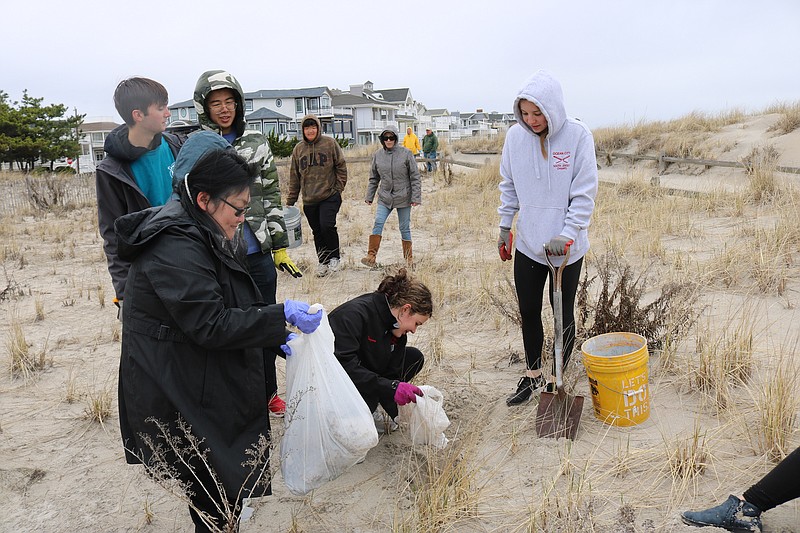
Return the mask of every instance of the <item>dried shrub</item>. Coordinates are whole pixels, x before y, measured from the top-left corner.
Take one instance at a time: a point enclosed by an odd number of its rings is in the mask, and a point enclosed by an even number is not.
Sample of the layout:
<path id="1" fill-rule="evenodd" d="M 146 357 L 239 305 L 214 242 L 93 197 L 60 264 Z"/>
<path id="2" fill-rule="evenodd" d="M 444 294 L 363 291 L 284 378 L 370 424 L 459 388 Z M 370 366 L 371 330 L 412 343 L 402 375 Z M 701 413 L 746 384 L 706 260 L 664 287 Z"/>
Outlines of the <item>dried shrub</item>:
<path id="1" fill-rule="evenodd" d="M 25 179 L 28 198 L 33 207 L 41 209 L 48 209 L 57 206 L 62 205 L 65 197 L 66 181 L 54 175 L 50 175 L 39 178 L 34 178 L 28 175 Z"/>
<path id="2" fill-rule="evenodd" d="M 695 305 L 699 295 L 695 283 L 689 281 L 679 282 L 667 282 L 660 287 L 660 295 L 652 302 L 645 304 L 645 295 L 649 292 L 651 277 L 646 270 L 638 275 L 634 274 L 632 267 L 613 254 L 604 254 L 596 264 L 597 274 L 590 278 L 587 269 L 579 286 L 576 300 L 578 311 L 576 319 L 579 335 L 585 338 L 611 332 L 630 332 L 640 334 L 646 338 L 650 349 L 661 349 L 668 338 L 674 337 L 687 329 L 696 321 L 699 311 Z M 591 288 L 595 280 L 599 280 L 600 286 L 596 299 L 592 297 Z"/>

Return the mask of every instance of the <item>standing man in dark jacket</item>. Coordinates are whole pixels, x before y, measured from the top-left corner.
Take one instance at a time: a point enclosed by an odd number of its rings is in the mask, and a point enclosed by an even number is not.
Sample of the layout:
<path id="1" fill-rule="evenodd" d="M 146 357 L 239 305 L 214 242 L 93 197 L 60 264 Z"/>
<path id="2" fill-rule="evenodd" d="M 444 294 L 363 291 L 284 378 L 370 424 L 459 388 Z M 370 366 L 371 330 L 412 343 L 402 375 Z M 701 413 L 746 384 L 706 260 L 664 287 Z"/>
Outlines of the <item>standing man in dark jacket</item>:
<path id="1" fill-rule="evenodd" d="M 309 114 L 302 121 L 303 140 L 294 147 L 291 161 L 287 200 L 286 204 L 290 206 L 295 204 L 302 190 L 303 209 L 313 233 L 314 241 L 319 263 L 316 274 L 321 277 L 340 269 L 340 249 L 336 218 L 342 203 L 342 193 L 347 183 L 347 167 L 341 147 L 334 139 L 322 135 L 321 123 L 315 115 Z"/>
<path id="2" fill-rule="evenodd" d="M 170 113 L 168 107 L 168 92 L 159 82 L 146 78 L 134 77 L 121 81 L 114 92 L 114 104 L 125 124 L 114 129 L 106 139 L 104 147 L 107 155 L 96 168 L 96 185 L 99 232 L 104 241 L 104 248 L 115 293 L 114 303 L 121 307 L 130 263 L 120 258 L 118 254 L 117 238 L 114 232 L 114 221 L 120 216 L 156 206 L 165 205 L 172 192 L 172 179 L 170 167 L 174 164 L 181 142 L 175 135 L 164 133 Z"/>
<path id="3" fill-rule="evenodd" d="M 423 138 L 422 143 L 422 148 L 424 156 L 428 161 L 426 162 L 428 173 L 436 169 L 436 164 L 435 160 L 437 156 L 438 144 L 438 139 L 437 137 L 430 127 L 426 129 L 426 134 Z"/>

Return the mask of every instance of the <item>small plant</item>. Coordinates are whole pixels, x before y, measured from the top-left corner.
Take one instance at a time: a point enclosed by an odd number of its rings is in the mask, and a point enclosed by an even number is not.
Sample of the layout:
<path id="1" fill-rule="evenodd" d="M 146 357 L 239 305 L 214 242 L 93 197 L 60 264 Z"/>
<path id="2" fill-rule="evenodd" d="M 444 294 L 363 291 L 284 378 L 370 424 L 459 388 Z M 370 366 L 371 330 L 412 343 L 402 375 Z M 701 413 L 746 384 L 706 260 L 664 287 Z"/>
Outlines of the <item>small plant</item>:
<path id="1" fill-rule="evenodd" d="M 38 322 L 43 321 L 45 317 L 44 302 L 42 296 L 38 292 L 34 300 L 34 309 L 35 307 L 34 321 Z"/>
<path id="2" fill-rule="evenodd" d="M 760 389 L 760 394 L 756 401 L 759 413 L 758 425 L 759 449 L 766 454 L 772 461 L 777 462 L 784 458 L 791 450 L 790 441 L 795 428 L 796 415 L 800 402 L 795 394 L 797 382 L 797 366 L 795 362 L 797 342 L 794 349 L 789 350 L 783 349 L 779 355 L 777 367 L 774 372 Z"/>
<path id="3" fill-rule="evenodd" d="M 103 424 L 105 420 L 111 416 L 112 412 L 112 389 L 108 386 L 104 386 L 99 389 L 92 387 L 87 394 L 87 406 L 84 411 L 87 419 L 93 421 Z"/>
<path id="4" fill-rule="evenodd" d="M 640 334 L 648 340 L 648 346 L 653 349 L 661 349 L 667 338 L 676 336 L 687 329 L 695 322 L 699 312 L 695 304 L 698 298 L 697 286 L 689 281 L 664 283 L 660 296 L 650 303 L 643 302 L 650 280 L 646 270 L 637 276 L 633 272 L 632 267 L 612 254 L 607 254 L 596 261 L 597 275 L 589 279 L 587 269 L 579 286 L 576 301 L 578 330 L 585 339 L 605 333 L 625 331 Z M 600 281 L 599 294 L 593 300 L 589 288 L 598 277 Z"/>
<path id="5" fill-rule="evenodd" d="M 11 373 L 13 377 L 22 377 L 26 379 L 45 368 L 46 364 L 46 348 L 37 353 L 32 352 L 31 348 L 26 339 L 24 331 L 20 322 L 16 317 L 12 317 L 9 324 L 9 328 L 7 346 L 10 356 L 11 362 Z"/>
<path id="6" fill-rule="evenodd" d="M 755 147 L 743 161 L 746 166 L 749 179 L 749 190 L 754 202 L 759 203 L 763 203 L 774 199 L 780 192 L 778 182 L 775 174 L 779 153 L 773 145 L 766 145 L 759 147 Z"/>
<path id="7" fill-rule="evenodd" d="M 697 477 L 703 473 L 708 465 L 709 455 L 707 448 L 705 433 L 701 433 L 699 426 L 696 424 L 692 435 L 688 438 L 679 438 L 671 443 L 666 443 L 666 450 L 670 472 L 673 481 L 686 480 L 691 480 Z"/>

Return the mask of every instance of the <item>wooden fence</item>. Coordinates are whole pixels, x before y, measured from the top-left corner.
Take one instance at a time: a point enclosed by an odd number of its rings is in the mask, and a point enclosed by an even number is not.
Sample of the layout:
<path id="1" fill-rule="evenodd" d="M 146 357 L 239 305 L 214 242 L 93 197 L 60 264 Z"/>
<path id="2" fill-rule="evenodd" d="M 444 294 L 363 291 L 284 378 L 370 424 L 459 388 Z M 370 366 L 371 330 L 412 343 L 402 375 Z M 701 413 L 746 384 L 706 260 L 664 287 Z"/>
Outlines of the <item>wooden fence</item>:
<path id="1" fill-rule="evenodd" d="M 604 158 L 608 167 L 613 164 L 613 158 L 619 157 L 629 159 L 632 161 L 643 160 L 649 160 L 658 162 L 658 166 L 659 172 L 663 172 L 670 163 L 677 163 L 697 165 L 708 167 L 717 166 L 722 167 L 739 168 L 747 170 L 752 169 L 749 165 L 743 162 L 725 161 L 702 159 L 693 159 L 672 157 L 664 155 L 629 154 L 618 152 L 610 152 L 600 150 L 596 151 L 598 158 Z M 779 172 L 796 174 L 800 174 L 800 168 L 792 167 L 776 166 L 775 170 Z"/>

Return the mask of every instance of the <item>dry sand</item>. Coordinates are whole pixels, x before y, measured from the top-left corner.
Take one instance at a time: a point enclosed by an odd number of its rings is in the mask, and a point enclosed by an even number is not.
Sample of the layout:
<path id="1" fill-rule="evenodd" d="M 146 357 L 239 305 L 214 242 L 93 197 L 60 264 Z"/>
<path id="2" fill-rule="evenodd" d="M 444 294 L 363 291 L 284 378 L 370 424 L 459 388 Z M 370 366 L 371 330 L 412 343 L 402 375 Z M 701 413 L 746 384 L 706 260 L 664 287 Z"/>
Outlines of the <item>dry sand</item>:
<path id="1" fill-rule="evenodd" d="M 705 507 L 747 487 L 772 466 L 756 452 L 743 426 L 755 420 L 751 402 L 719 414 L 677 373 L 659 372 L 651 357 L 651 417 L 639 426 L 618 429 L 594 418 L 586 379 L 577 355 L 568 373 L 577 393 L 587 397 L 577 441 L 537 439 L 534 428 L 536 401 L 509 410 L 504 401 L 525 369 L 511 354 L 522 352 L 520 331 L 510 321 L 496 317 L 477 324 L 472 315 L 491 316 L 491 311 L 456 304 L 444 306 L 410 341 L 425 352 L 442 354 L 441 361 L 430 363 L 420 383 L 435 386 L 445 394 L 445 407 L 453 424 L 446 432 L 470 482 L 463 507 L 452 501 L 439 511 L 442 532 L 524 531 L 530 515 L 543 507 L 574 506 L 592 511 L 599 529 L 616 532 L 653 531 L 697 532 L 678 521 L 680 510 Z M 19 317 L 32 352 L 45 351 L 49 366 L 34 379 L 12 379 L 8 370 L 8 349 L 2 349 L 0 379 L 0 531 L 63 532 L 192 531 L 185 505 L 149 480 L 139 468 L 124 464 L 116 414 L 116 378 L 120 347 L 111 287 L 91 207 L 58 215 L 16 217 L 14 236 L 3 245 L 18 251 L 4 262 L 8 298 L 0 302 L 0 337 L 8 339 L 10 316 Z M 274 495 L 257 504 L 254 516 L 242 526 L 242 531 L 348 532 L 413 531 L 407 524 L 421 500 L 420 472 L 410 473 L 409 465 L 424 464 L 425 452 L 413 450 L 404 430 L 383 436 L 364 462 L 305 498 L 290 495 L 277 471 L 273 483 Z M 290 253 L 306 267 L 307 277 L 296 281 L 280 273 L 278 297 L 322 302 L 329 308 L 376 287 L 382 274 L 359 267 L 372 214 L 354 190 L 348 199 L 346 225 L 360 218 L 363 238 L 343 239 L 345 270 L 322 280 L 311 278 L 314 251 L 303 219 L 305 243 Z M 480 290 L 485 265 L 495 263 L 496 220 L 473 220 L 475 239 L 450 239 L 436 223 L 437 206 L 427 203 L 414 214 L 415 250 L 428 280 L 447 262 L 460 264 L 464 302 Z M 765 375 L 775 349 L 797 335 L 798 275 L 794 265 L 785 296 L 751 294 L 708 288 L 702 302 L 706 309 L 700 328 L 723 330 L 733 309 L 752 308 Z M 669 444 L 692 433 L 697 425 L 707 434 L 712 461 L 704 474 L 683 488 L 671 482 L 665 457 Z M 774 136 L 765 129 L 775 117 L 763 117 L 724 131 L 725 144 L 747 153 L 748 147 Z M 694 176 L 673 168 L 662 180 L 680 187 L 731 180 L 741 185 L 744 177 L 729 169 Z M 800 531 L 800 506 L 794 501 L 765 514 L 766 532 Z M 700 220 L 708 247 L 732 237 L 731 220 Z M 389 219 L 379 259 L 386 264 L 401 260 L 396 224 Z M 800 131 L 777 139 L 783 156 L 779 164 L 800 166 Z M 88 399 L 109 397 L 113 412 L 102 424 L 85 419 Z M 629 174 L 655 172 L 645 165 L 633 167 L 621 161 L 601 171 L 601 179 L 613 181 Z M 688 238 L 667 240 L 667 246 L 679 250 L 699 244 Z M 36 297 L 44 303 L 45 320 L 34 321 Z M 444 185 L 426 177 L 425 194 L 429 196 Z M 272 419 L 276 441 L 282 433 L 282 421 Z M 729 152 L 718 159 L 734 160 L 738 155 Z M 278 375 L 283 392 L 283 362 Z"/>

